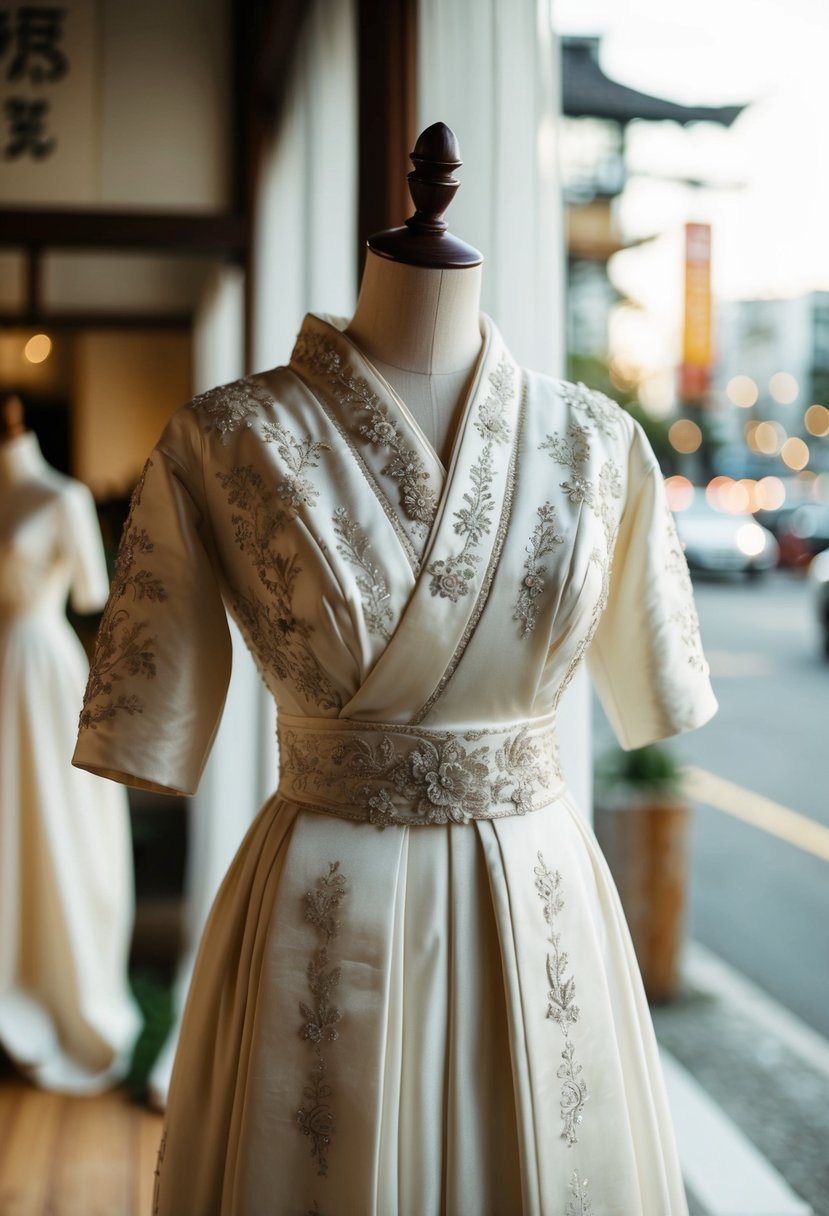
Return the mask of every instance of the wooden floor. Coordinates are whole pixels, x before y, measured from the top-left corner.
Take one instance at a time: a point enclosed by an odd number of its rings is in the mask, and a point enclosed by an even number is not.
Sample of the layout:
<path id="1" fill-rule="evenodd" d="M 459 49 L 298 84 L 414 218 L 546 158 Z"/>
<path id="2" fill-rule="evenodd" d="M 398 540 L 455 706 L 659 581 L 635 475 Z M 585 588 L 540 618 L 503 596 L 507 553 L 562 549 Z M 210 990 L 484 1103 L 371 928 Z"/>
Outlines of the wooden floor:
<path id="1" fill-rule="evenodd" d="M 161 1116 L 132 1103 L 118 1090 L 86 1099 L 42 1092 L 7 1074 L 0 1076 L 0 1216 L 150 1216 L 157 1150 L 161 1132 Z"/>

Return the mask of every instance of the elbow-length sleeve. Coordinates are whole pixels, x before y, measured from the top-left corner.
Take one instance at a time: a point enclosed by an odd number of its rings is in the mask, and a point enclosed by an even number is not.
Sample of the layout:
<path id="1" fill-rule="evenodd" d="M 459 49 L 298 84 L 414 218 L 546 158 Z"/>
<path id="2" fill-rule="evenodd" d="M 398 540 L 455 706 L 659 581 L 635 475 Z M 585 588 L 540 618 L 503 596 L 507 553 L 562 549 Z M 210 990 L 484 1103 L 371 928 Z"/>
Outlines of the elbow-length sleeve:
<path id="1" fill-rule="evenodd" d="M 98 612 L 103 608 L 107 600 L 110 587 L 103 544 L 94 501 L 91 493 L 84 484 L 75 481 L 69 483 L 63 501 L 64 525 L 66 532 L 66 542 L 71 560 L 70 602 L 75 611 L 82 614 Z"/>
<path id="2" fill-rule="evenodd" d="M 201 453 L 189 452 L 182 410 L 174 418 L 148 460 L 133 496 L 120 544 L 111 592 L 102 618 L 84 700 L 73 764 L 123 783 L 167 793 L 188 795 L 195 792 L 220 719 L 230 674 L 231 650 L 226 615 L 210 554 L 210 533 L 193 487 L 201 487 Z"/>
<path id="3" fill-rule="evenodd" d="M 662 475 L 649 443 L 638 423 L 634 423 L 634 436 L 630 452 L 628 491 L 615 544 L 607 603 L 587 654 L 588 667 L 601 701 L 621 746 L 627 751 L 699 727 L 715 714 L 718 704 L 710 684 L 708 665 L 703 653 L 690 575 L 665 492 Z"/>

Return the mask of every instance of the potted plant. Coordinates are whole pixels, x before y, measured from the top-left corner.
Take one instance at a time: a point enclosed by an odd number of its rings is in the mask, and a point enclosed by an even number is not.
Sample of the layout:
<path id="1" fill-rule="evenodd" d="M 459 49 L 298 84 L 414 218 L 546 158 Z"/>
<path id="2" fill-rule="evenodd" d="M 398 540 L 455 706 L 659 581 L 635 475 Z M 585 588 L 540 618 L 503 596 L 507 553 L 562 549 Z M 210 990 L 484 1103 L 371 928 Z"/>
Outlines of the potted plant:
<path id="1" fill-rule="evenodd" d="M 596 769 L 595 831 L 615 880 L 625 912 L 649 1000 L 656 1002 L 667 1001 L 677 994 L 680 981 L 680 958 L 684 933 L 690 838 L 690 804 L 683 793 L 684 769 L 668 749 L 658 744 L 628 751 L 617 748 L 603 756 Z"/>

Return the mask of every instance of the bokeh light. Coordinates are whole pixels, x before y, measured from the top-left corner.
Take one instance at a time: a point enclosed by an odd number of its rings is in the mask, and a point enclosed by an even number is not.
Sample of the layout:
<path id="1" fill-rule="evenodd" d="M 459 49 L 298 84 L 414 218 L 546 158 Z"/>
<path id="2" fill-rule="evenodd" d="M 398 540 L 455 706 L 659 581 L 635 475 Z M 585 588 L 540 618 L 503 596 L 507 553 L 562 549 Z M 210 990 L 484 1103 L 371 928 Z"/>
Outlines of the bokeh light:
<path id="1" fill-rule="evenodd" d="M 768 476 L 761 479 L 757 484 L 756 488 L 757 510 L 776 510 L 782 507 L 786 499 L 786 490 L 782 481 L 774 476 Z"/>
<path id="2" fill-rule="evenodd" d="M 693 420 L 681 418 L 674 422 L 671 426 L 668 433 L 669 441 L 676 451 L 683 454 L 689 454 L 698 450 L 702 441 L 702 433 L 700 428 Z"/>
<path id="3" fill-rule="evenodd" d="M 753 444 L 760 453 L 767 455 L 774 455 L 780 452 L 786 440 L 786 433 L 784 429 L 778 422 L 765 421 L 758 424 L 753 434 Z"/>
<path id="4" fill-rule="evenodd" d="M 687 477 L 680 475 L 675 475 L 665 479 L 665 487 L 667 499 L 671 510 L 675 512 L 685 510 L 691 505 L 694 495 L 694 487 L 692 483 Z"/>
<path id="5" fill-rule="evenodd" d="M 744 408 L 749 408 L 755 404 L 759 395 L 758 387 L 755 381 L 746 375 L 738 375 L 731 378 L 726 387 L 726 395 L 734 405 Z"/>
<path id="6" fill-rule="evenodd" d="M 780 451 L 781 458 L 788 467 L 797 471 L 804 469 L 810 458 L 809 446 L 801 439 L 797 437 L 790 437 L 784 442 Z"/>
<path id="7" fill-rule="evenodd" d="M 792 404 L 796 399 L 799 393 L 799 385 L 794 376 L 786 372 L 777 372 L 770 378 L 768 387 L 772 398 L 780 404 Z"/>
<path id="8" fill-rule="evenodd" d="M 822 405 L 818 404 L 813 404 L 805 411 L 804 418 L 804 424 L 808 432 L 812 435 L 818 437 L 829 435 L 829 409 Z"/>
<path id="9" fill-rule="evenodd" d="M 44 362 L 50 355 L 52 348 L 52 340 L 45 334 L 41 333 L 32 336 L 26 343 L 24 349 L 24 356 L 30 363 L 35 364 Z"/>

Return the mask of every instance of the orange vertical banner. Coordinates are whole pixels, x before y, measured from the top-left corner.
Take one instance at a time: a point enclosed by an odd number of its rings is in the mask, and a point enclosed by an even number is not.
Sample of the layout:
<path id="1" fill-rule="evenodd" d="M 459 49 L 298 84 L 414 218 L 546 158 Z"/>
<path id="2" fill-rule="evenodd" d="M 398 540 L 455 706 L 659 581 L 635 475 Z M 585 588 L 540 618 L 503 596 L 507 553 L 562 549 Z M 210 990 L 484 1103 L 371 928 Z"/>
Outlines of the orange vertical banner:
<path id="1" fill-rule="evenodd" d="M 709 388 L 712 357 L 711 241 L 711 224 L 688 222 L 685 226 L 685 279 L 683 348 L 680 383 L 680 395 L 684 401 L 695 401 L 703 397 Z"/>

